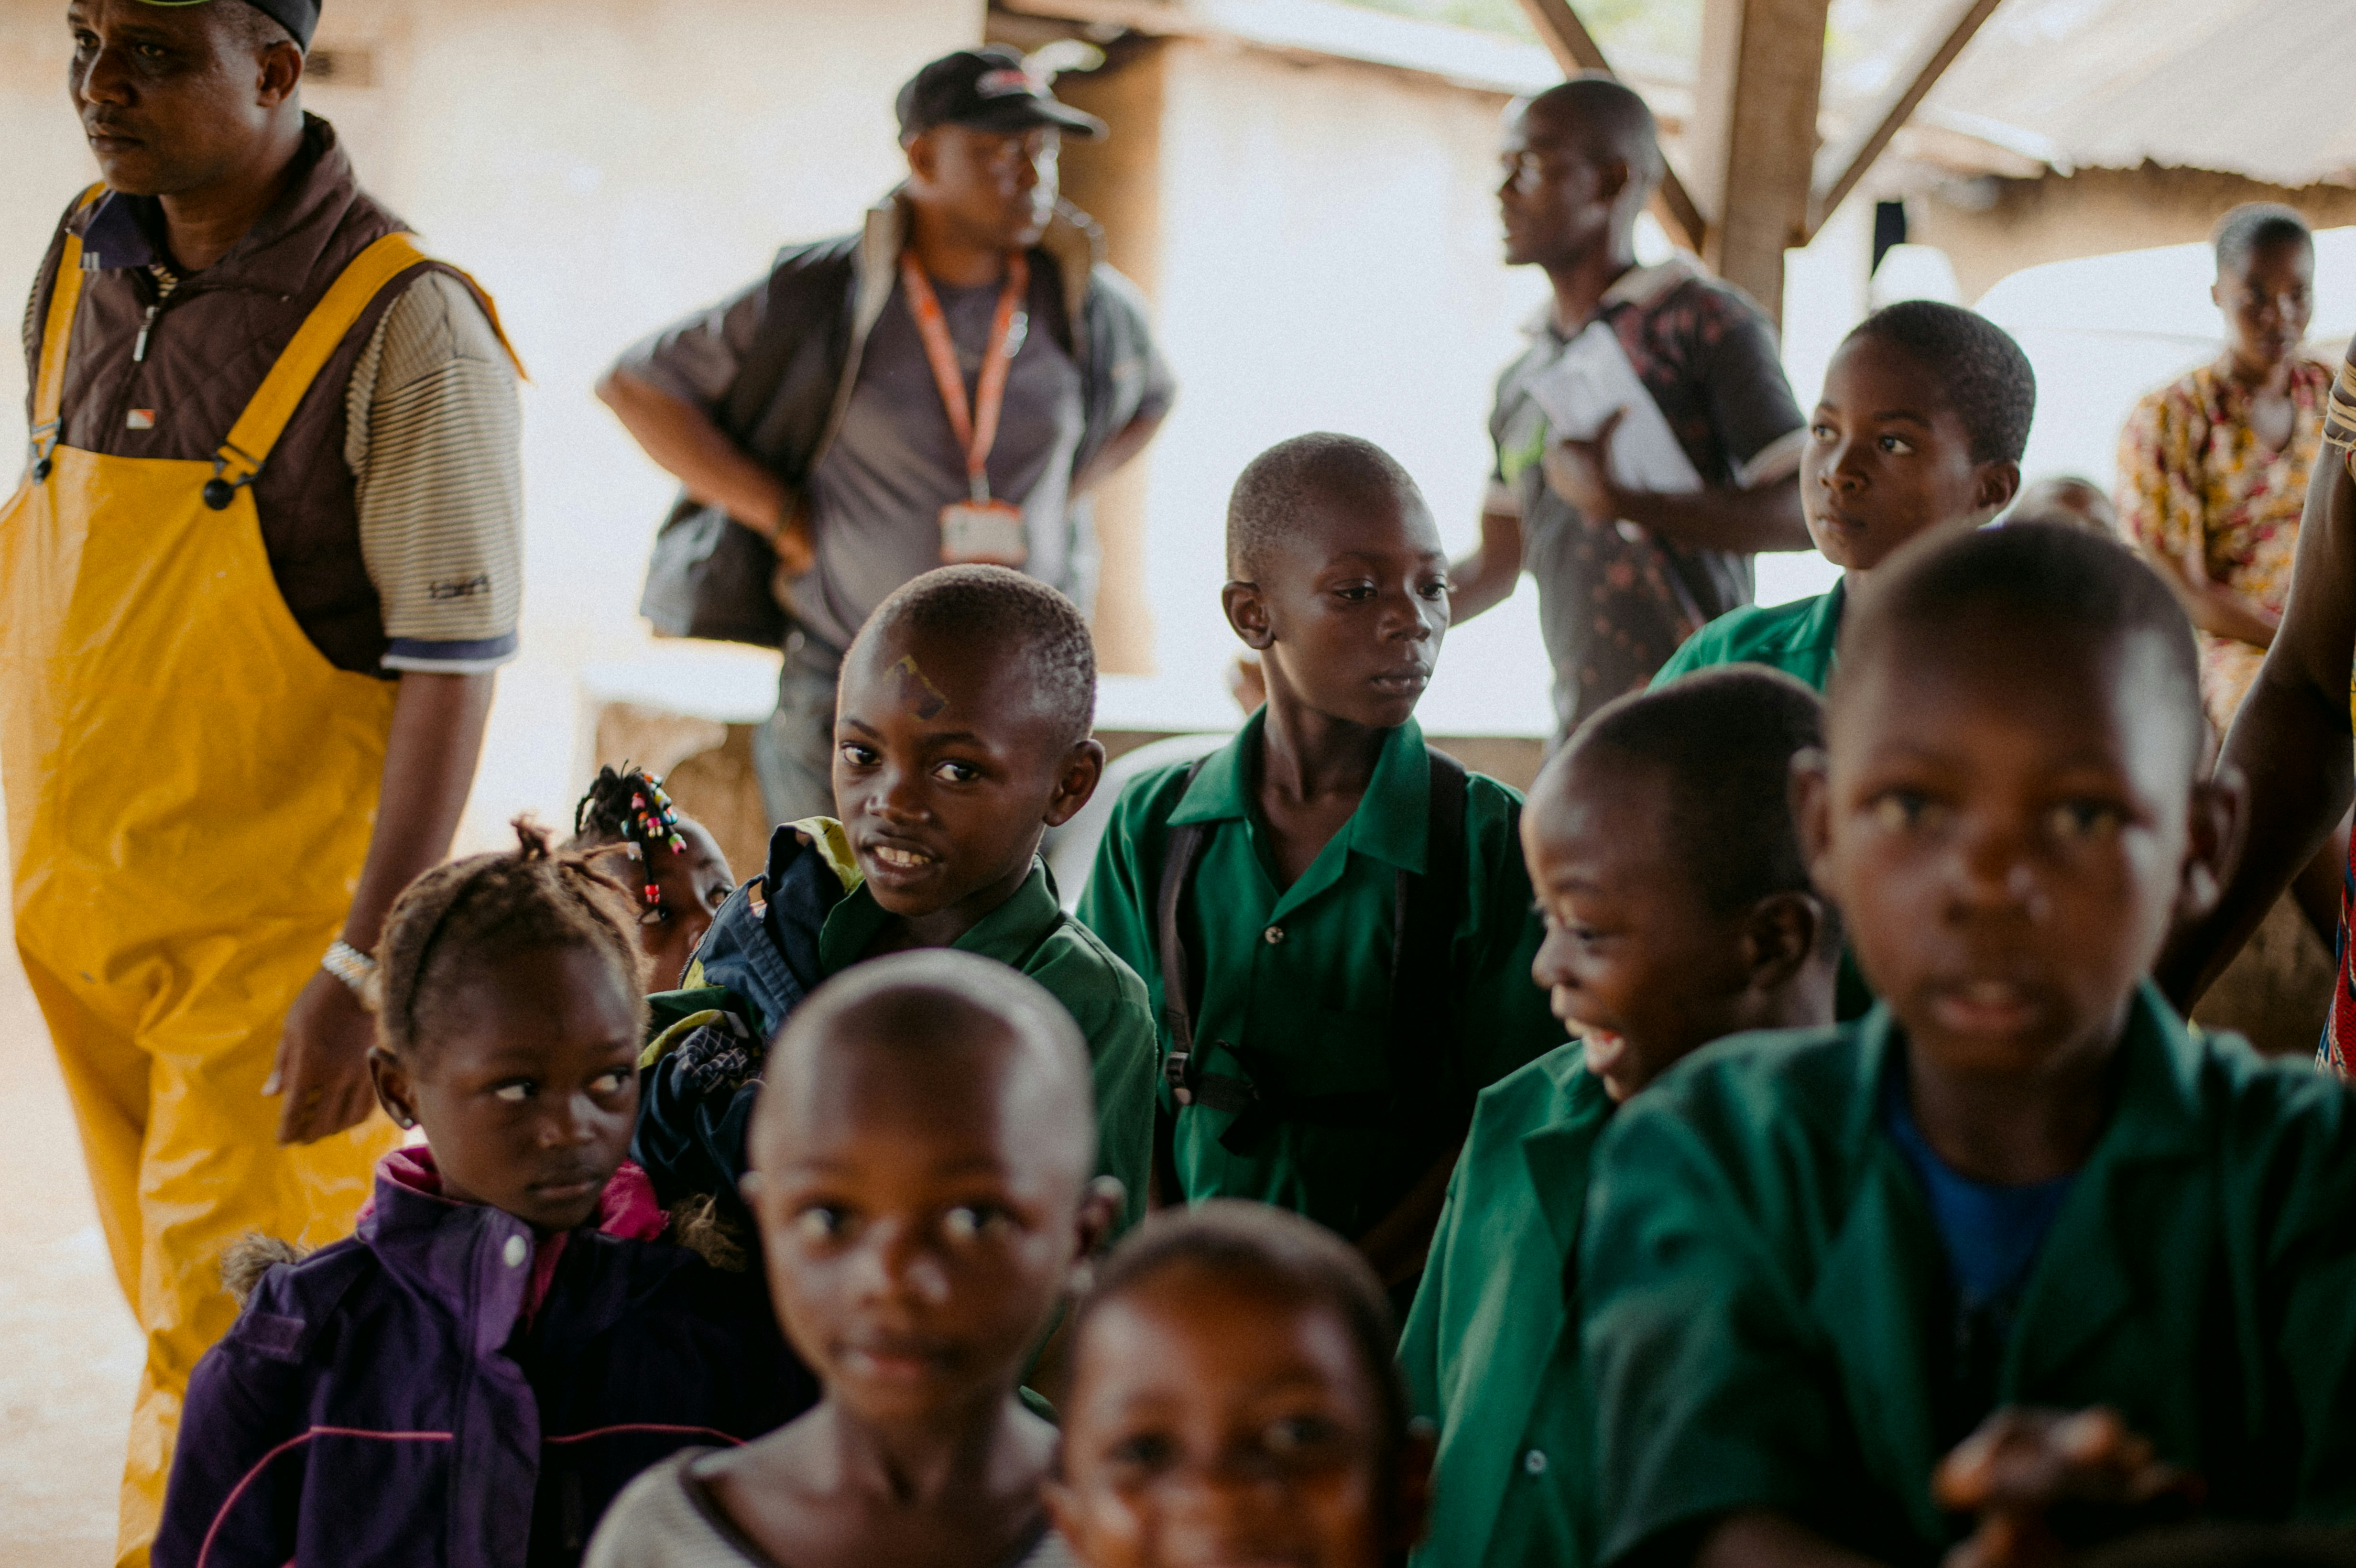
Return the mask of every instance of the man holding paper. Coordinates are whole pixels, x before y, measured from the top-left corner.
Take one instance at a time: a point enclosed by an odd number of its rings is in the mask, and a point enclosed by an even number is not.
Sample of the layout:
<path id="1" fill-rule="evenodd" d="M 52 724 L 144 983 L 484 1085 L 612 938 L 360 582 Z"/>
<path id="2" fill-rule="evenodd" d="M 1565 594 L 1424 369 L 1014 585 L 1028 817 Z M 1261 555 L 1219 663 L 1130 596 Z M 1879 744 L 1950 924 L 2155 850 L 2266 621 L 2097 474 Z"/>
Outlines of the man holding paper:
<path id="1" fill-rule="evenodd" d="M 1640 267 L 1633 253 L 1633 226 L 1665 167 L 1651 112 L 1635 93 L 1611 78 L 1588 73 L 1519 104 L 1507 122 L 1499 198 L 1508 262 L 1543 267 L 1554 298 L 1530 328 L 1531 347 L 1503 373 L 1489 426 L 1496 457 L 1477 549 L 1453 568 L 1453 617 L 1459 623 L 1508 598 L 1524 569 L 1538 581 L 1542 631 L 1553 667 L 1558 742 L 1601 705 L 1644 686 L 1685 638 L 1708 621 L 1751 601 L 1753 552 L 1808 548 L 1795 480 L 1805 422 L 1782 370 L 1772 326 L 1754 304 L 1684 257 Z"/>

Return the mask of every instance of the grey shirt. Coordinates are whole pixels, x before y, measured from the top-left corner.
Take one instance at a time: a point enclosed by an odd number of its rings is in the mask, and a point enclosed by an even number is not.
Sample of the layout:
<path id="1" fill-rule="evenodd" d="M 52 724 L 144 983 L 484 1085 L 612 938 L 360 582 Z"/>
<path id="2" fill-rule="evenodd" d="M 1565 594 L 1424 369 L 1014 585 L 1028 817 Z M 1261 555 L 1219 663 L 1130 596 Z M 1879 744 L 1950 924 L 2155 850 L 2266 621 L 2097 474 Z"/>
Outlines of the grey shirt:
<path id="1" fill-rule="evenodd" d="M 881 601 L 916 575 L 941 564 L 939 512 L 969 496 L 965 453 L 957 442 L 902 285 L 895 280 L 891 297 L 867 340 L 842 424 L 809 478 L 808 500 L 816 565 L 789 584 L 795 619 L 813 644 L 804 655 L 840 655 Z M 999 430 L 986 464 L 992 496 L 1024 511 L 1029 553 L 1023 571 L 1092 607 L 1098 556 L 1092 527 L 1073 510 L 1068 486 L 1086 418 L 1080 373 L 1062 338 L 1068 327 L 1055 266 L 1034 254 L 1023 339 L 1010 370 Z M 621 366 L 635 377 L 711 412 L 725 398 L 754 340 L 767 284 L 763 279 L 705 313 L 643 340 L 623 356 Z M 1000 291 L 999 284 L 955 288 L 935 284 L 972 398 Z"/>

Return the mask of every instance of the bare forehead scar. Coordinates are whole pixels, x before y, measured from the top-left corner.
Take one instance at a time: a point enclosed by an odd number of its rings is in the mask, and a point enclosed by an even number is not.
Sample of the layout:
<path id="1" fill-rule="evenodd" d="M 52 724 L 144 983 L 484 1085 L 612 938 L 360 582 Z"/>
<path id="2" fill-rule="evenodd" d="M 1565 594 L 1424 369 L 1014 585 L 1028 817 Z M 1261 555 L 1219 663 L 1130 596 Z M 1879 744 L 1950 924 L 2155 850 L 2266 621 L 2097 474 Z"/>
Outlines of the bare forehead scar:
<path id="1" fill-rule="evenodd" d="M 939 715 L 948 706 L 948 699 L 921 670 L 913 655 L 907 655 L 890 667 L 892 674 L 896 679 L 900 702 L 921 720 L 929 720 Z"/>

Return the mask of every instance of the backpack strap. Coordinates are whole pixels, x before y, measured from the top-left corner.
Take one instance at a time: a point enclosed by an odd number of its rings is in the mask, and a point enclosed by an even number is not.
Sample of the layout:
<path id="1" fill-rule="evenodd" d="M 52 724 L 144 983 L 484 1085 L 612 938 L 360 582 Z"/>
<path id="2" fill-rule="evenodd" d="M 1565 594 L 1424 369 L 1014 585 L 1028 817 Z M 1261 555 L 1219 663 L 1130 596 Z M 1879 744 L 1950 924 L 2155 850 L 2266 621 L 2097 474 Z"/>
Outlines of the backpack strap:
<path id="1" fill-rule="evenodd" d="M 1463 766 L 1446 752 L 1427 746 L 1430 782 L 1425 871 L 1420 875 L 1399 871 L 1396 880 L 1390 997 L 1392 1028 L 1389 1044 L 1393 1102 L 1400 1112 L 1440 1103 L 1469 1112 L 1468 1083 L 1461 1069 L 1456 1009 L 1462 987 L 1451 959 L 1454 934 L 1464 912 L 1469 876 L 1469 856 L 1465 827 L 1468 774 Z"/>
<path id="2" fill-rule="evenodd" d="M 1171 1043 L 1162 1063 L 1162 1073 L 1180 1105 L 1191 1104 L 1199 1071 L 1193 1044 L 1197 978 L 1183 927 L 1182 908 L 1207 841 L 1206 824 L 1190 823 L 1170 829 L 1164 849 L 1156 900 L 1157 948 L 1162 985 L 1162 1018 Z M 1207 761 L 1199 758 L 1187 769 L 1179 798 L 1183 800 Z"/>

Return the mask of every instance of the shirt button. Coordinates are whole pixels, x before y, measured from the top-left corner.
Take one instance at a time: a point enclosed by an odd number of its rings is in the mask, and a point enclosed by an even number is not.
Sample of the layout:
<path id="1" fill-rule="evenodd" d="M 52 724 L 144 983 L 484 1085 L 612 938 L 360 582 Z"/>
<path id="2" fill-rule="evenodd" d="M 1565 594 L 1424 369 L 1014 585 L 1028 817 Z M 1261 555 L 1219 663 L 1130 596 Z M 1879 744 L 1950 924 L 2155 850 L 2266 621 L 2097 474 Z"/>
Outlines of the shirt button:
<path id="1" fill-rule="evenodd" d="M 1286 939 L 1287 932 L 1280 925 L 1270 925 L 1263 931 L 1263 940 L 1269 945 L 1281 944 Z"/>
<path id="2" fill-rule="evenodd" d="M 513 1268 L 520 1267 L 526 1261 L 529 1252 L 527 1242 L 521 1235 L 512 1235 L 507 1240 L 502 1252 L 502 1258 L 507 1266 Z"/>
<path id="3" fill-rule="evenodd" d="M 1547 1456 L 1541 1450 L 1534 1448 L 1527 1451 L 1524 1456 L 1523 1467 L 1526 1473 L 1534 1477 L 1545 1474 L 1548 1467 Z"/>

